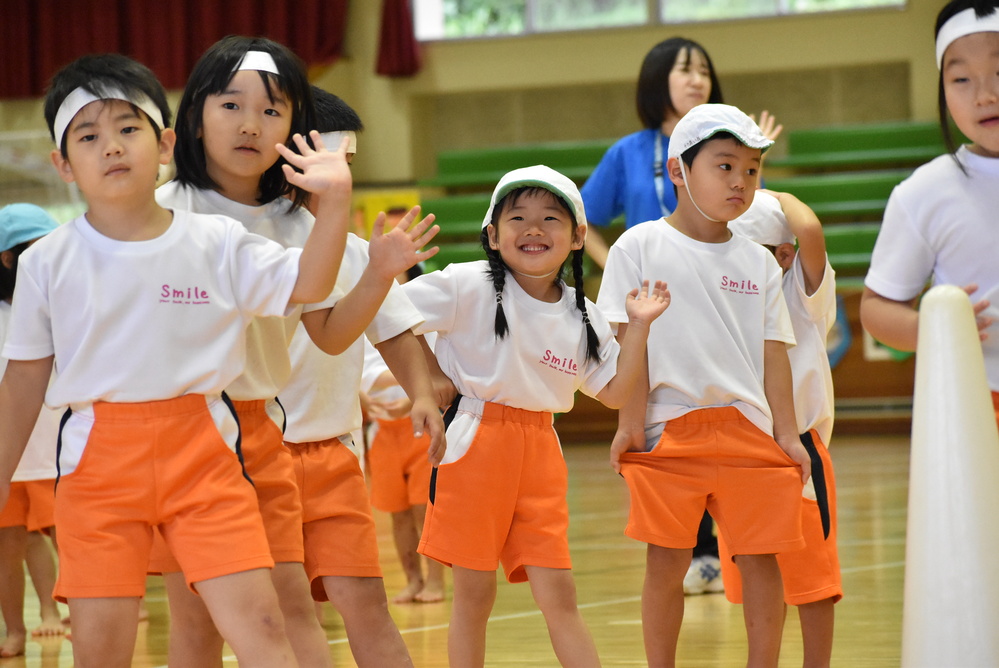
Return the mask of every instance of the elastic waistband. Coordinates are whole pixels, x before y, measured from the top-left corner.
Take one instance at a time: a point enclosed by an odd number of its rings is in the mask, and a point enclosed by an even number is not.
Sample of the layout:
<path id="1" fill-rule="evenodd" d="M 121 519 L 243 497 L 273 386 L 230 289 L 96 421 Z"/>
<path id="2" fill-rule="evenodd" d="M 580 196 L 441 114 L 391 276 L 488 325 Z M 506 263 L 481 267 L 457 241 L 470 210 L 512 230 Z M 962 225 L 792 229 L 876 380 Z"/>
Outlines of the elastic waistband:
<path id="1" fill-rule="evenodd" d="M 553 425 L 553 414 L 549 412 L 532 411 L 525 409 L 516 408 L 469 397 L 463 395 L 458 406 L 459 412 L 467 412 L 480 417 L 485 421 L 490 420 L 517 423 L 544 427 Z"/>
<path id="2" fill-rule="evenodd" d="M 712 407 L 697 409 L 684 414 L 680 417 L 669 420 L 668 425 L 670 426 L 700 424 L 723 422 L 737 421 L 741 420 L 748 421 L 744 414 L 737 408 L 733 406 L 724 406 L 720 407 Z"/>
<path id="3" fill-rule="evenodd" d="M 89 405 L 70 406 L 72 411 L 79 414 L 91 414 L 97 419 L 106 420 L 110 419 L 119 420 L 145 420 L 158 417 L 169 417 L 196 414 L 204 411 L 208 405 L 221 399 L 221 395 L 188 394 L 169 399 L 146 402 L 123 403 L 99 401 Z"/>

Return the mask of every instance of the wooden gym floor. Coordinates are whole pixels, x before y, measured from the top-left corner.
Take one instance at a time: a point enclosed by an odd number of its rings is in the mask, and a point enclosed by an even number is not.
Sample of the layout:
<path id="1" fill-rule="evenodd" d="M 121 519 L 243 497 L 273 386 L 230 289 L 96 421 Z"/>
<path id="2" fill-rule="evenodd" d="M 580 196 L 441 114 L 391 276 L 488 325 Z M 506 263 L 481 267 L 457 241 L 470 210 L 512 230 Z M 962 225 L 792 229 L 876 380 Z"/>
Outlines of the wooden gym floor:
<path id="1" fill-rule="evenodd" d="M 845 596 L 837 606 L 833 665 L 854 668 L 898 665 L 900 660 L 904 549 L 909 439 L 895 436 L 845 436 L 834 439 L 832 450 L 838 485 L 839 513 L 839 545 Z M 607 465 L 606 445 L 566 445 L 565 454 L 569 469 L 570 536 L 579 601 L 605 666 L 645 666 L 640 623 L 640 593 L 644 570 L 644 545 L 623 536 L 628 504 L 626 485 Z M 745 664 L 745 638 L 741 609 L 718 594 L 688 597 L 677 664 L 690 668 L 730 667 Z M 501 584 L 488 632 L 487 666 L 557 666 L 541 616 L 532 602 L 528 585 Z M 446 643 L 449 603 L 392 606 L 392 614 L 407 643 L 416 666 L 430 668 L 447 666 Z M 141 623 L 133 666 L 144 668 L 166 665 L 168 618 L 162 582 L 151 577 L 148 596 L 149 621 Z M 72 665 L 71 641 L 57 639 L 29 642 L 26 656 L 0 660 L 0 668 L 59 668 Z M 378 512 L 379 537 L 387 588 L 390 596 L 404 585 L 392 544 L 388 517 Z M 354 666 L 338 616 L 327 606 L 325 624 L 336 666 Z M 800 630 L 793 607 L 788 614 L 780 667 L 801 666 Z M 25 615 L 30 629 L 37 618 L 37 603 L 29 584 Z M 230 656 L 225 665 L 236 665 Z"/>

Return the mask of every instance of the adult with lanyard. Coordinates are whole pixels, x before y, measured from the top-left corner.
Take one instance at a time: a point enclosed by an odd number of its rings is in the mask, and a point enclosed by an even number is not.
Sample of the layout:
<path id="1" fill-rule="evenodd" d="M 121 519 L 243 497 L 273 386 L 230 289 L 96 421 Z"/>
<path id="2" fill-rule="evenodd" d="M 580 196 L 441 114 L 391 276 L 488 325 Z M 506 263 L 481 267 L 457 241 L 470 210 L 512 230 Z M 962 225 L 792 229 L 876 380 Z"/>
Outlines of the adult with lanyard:
<path id="1" fill-rule="evenodd" d="M 672 37 L 655 45 L 644 58 L 637 83 L 636 108 L 644 129 L 624 137 L 610 147 L 581 190 L 589 225 L 585 249 L 597 265 L 604 268 L 609 246 L 596 228 L 608 225 L 623 213 L 626 227 L 668 216 L 676 208 L 676 197 L 672 185 L 664 175 L 665 158 L 673 128 L 686 113 L 699 104 L 723 102 L 722 92 L 710 56 L 699 43 L 681 37 Z M 760 127 L 770 139 L 776 139 L 782 129 L 765 110 L 760 116 Z"/>
<path id="2" fill-rule="evenodd" d="M 637 83 L 636 108 L 644 129 L 624 137 L 610 147 L 581 190 L 589 226 L 585 242 L 585 250 L 597 265 L 603 268 L 610 248 L 598 230 L 624 214 L 626 229 L 643 222 L 659 220 L 671 214 L 677 205 L 675 190 L 665 173 L 665 165 L 671 133 L 681 118 L 697 105 L 723 102 L 722 91 L 710 56 L 699 43 L 682 37 L 672 37 L 655 45 L 644 58 Z M 683 583 L 685 594 L 715 593 L 723 591 L 717 539 L 714 534 L 712 518 L 705 512 L 699 531 L 692 561 Z M 766 110 L 760 114 L 760 128 L 769 139 L 775 140 L 783 129 Z"/>

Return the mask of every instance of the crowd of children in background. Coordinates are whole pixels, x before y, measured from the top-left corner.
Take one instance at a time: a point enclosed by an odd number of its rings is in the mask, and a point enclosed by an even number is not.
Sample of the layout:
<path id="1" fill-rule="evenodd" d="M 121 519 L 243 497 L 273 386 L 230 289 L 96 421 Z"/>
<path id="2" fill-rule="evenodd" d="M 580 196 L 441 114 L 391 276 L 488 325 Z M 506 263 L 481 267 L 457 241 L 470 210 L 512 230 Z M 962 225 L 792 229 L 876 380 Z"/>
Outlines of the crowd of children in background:
<path id="1" fill-rule="evenodd" d="M 639 216 L 599 260 L 605 270 L 595 304 L 584 295 L 583 262 L 591 210 L 612 217 L 608 157 L 582 193 L 569 178 L 541 164 L 511 171 L 497 183 L 482 222 L 483 259 L 423 274 L 438 227 L 417 208 L 377 219 L 368 241 L 349 232 L 352 162 L 362 121 L 341 99 L 309 85 L 302 62 L 285 46 L 263 38 L 228 37 L 213 45 L 196 64 L 180 102 L 175 130 L 162 86 L 146 67 L 121 55 L 84 56 L 55 74 L 44 103 L 55 169 L 85 195 L 88 212 L 61 226 L 33 204 L 0 209 L 0 339 L 5 370 L 0 389 L 0 603 L 7 631 L 0 657 L 21 655 L 28 639 L 23 612 L 26 560 L 41 604 L 39 635 L 64 633 L 55 599 L 69 605 L 77 666 L 130 666 L 147 573 L 163 574 L 170 602 L 170 665 L 218 667 L 225 641 L 243 666 L 332 666 L 315 602 L 333 603 L 359 667 L 413 665 L 389 610 L 371 506 L 391 515 L 393 537 L 406 582 L 392 603 L 433 603 L 445 600 L 445 565 L 451 570 L 450 664 L 486 665 L 486 633 L 501 564 L 508 582 L 528 582 L 562 666 L 598 666 L 600 657 L 576 603 L 568 539 L 567 473 L 552 419 L 581 391 L 620 412 L 609 460 L 631 493 L 626 535 L 648 544 L 641 622 L 649 665 L 674 666 L 684 608 L 684 585 L 707 510 L 717 522 L 725 594 L 745 608 L 748 666 L 777 666 L 786 605 L 799 606 L 806 667 L 831 664 L 834 605 L 843 595 L 837 551 L 835 478 L 828 450 L 833 424 L 832 377 L 824 343 L 836 316 L 835 281 L 819 219 L 794 195 L 758 189 L 763 159 L 779 129 L 722 102 L 711 62 L 697 43 L 669 39 L 656 72 L 665 106 L 638 136 L 656 156 L 640 197 L 657 203 L 651 221 Z M 998 233 L 987 223 L 997 198 L 999 2 L 953 1 L 938 16 L 937 39 L 942 128 L 951 117 L 971 143 L 922 167 L 893 193 L 868 275 L 861 316 L 871 334 L 900 349 L 915 348 L 918 295 L 928 279 L 964 286 L 974 302 L 999 421 L 999 348 L 988 334 L 999 275 L 979 249 Z M 157 189 L 159 168 L 173 161 L 177 176 Z M 694 89 L 681 105 L 675 81 Z M 61 557 L 56 580 L 49 539 Z"/>

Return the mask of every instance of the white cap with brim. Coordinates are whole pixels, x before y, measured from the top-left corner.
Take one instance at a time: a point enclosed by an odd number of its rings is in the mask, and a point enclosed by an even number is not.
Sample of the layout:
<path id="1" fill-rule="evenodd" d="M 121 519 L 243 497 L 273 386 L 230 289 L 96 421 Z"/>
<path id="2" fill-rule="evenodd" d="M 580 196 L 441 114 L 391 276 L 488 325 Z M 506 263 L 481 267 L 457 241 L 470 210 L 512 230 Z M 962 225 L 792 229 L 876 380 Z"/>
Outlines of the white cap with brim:
<path id="1" fill-rule="evenodd" d="M 784 243 L 795 243 L 795 238 L 788 225 L 787 219 L 777 198 L 765 192 L 757 191 L 750 207 L 743 215 L 729 222 L 728 227 L 732 233 L 745 237 L 759 244 L 771 246 L 778 246 Z"/>
<path id="2" fill-rule="evenodd" d="M 693 108 L 679 120 L 670 136 L 667 154 L 667 158 L 678 158 L 687 150 L 721 132 L 728 132 L 747 147 L 764 151 L 770 148 L 774 142 L 766 136 L 755 122 L 737 107 L 723 104 L 701 104 Z"/>
<path id="3" fill-rule="evenodd" d="M 482 225 L 483 230 L 492 222 L 493 211 L 497 203 L 506 195 L 516 189 L 523 187 L 539 187 L 549 191 L 561 197 L 570 207 L 579 226 L 586 226 L 586 221 L 584 207 L 580 193 L 574 182 L 567 177 L 553 169 L 544 165 L 536 165 L 514 170 L 503 176 L 493 191 L 492 197 Z"/>
<path id="4" fill-rule="evenodd" d="M 0 209 L 0 251 L 9 250 L 20 244 L 35 240 L 46 235 L 58 226 L 57 222 L 42 208 L 30 203 L 14 203 Z"/>
<path id="5" fill-rule="evenodd" d="M 977 16 L 974 8 L 968 8 L 956 14 L 946 21 L 939 31 L 936 38 L 936 60 L 938 69 L 942 68 L 943 60 L 946 50 L 953 42 L 960 38 L 971 34 L 983 32 L 999 32 L 999 12 L 995 11 L 982 17 Z"/>

